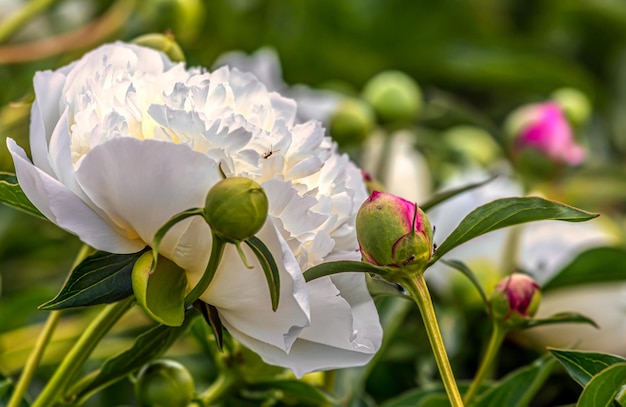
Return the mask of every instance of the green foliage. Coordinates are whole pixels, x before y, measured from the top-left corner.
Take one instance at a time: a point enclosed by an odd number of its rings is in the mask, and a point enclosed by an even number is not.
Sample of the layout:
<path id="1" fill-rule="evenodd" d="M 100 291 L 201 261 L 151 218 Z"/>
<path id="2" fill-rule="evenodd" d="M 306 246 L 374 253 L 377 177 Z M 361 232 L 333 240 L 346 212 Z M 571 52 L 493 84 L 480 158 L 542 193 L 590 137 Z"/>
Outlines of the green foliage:
<path id="1" fill-rule="evenodd" d="M 574 350 L 549 348 L 550 353 L 560 362 L 574 380 L 583 387 L 587 385 L 591 378 L 605 369 L 615 364 L 626 362 L 626 359 L 615 355 L 585 351 L 578 351 Z"/>
<path id="2" fill-rule="evenodd" d="M 584 407 L 588 406 L 607 407 L 614 405 L 616 396 L 623 390 L 623 386 L 626 385 L 626 362 L 621 362 L 608 367 L 595 375 L 591 379 L 585 387 L 576 406 Z"/>
<path id="3" fill-rule="evenodd" d="M 28 199 L 20 187 L 16 175 L 7 173 L 0 172 L 0 202 L 27 213 L 43 219 L 47 219 L 43 215 Z"/>
<path id="4" fill-rule="evenodd" d="M 280 285 L 279 271 L 275 260 L 271 252 L 261 240 L 253 236 L 245 240 L 245 243 L 251 248 L 261 265 L 267 281 L 273 310 L 276 311 L 279 305 Z"/>
<path id="5" fill-rule="evenodd" d="M 147 250 L 136 253 L 130 254 L 113 254 L 99 251 L 89 256 L 73 269 L 60 292 L 51 300 L 39 307 L 44 310 L 53 310 L 94 305 L 115 302 L 133 295 L 131 275 L 135 263 Z"/>
<path id="6" fill-rule="evenodd" d="M 599 215 L 591 213 L 567 205 L 537 197 L 519 197 L 499 199 L 479 207 L 466 216 L 457 227 L 436 250 L 430 263 L 431 265 L 452 249 L 478 236 L 495 230 L 523 223 L 542 220 L 560 220 L 572 222 L 579 222 L 589 220 Z"/>

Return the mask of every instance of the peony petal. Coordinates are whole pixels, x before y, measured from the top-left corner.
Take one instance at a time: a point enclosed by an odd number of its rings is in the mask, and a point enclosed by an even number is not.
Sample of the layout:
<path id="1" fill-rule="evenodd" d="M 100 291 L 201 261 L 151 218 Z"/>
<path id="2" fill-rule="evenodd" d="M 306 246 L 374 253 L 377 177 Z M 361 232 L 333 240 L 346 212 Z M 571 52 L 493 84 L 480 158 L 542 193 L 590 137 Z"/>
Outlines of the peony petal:
<path id="1" fill-rule="evenodd" d="M 280 290 L 279 305 L 276 312 L 272 311 L 268 287 L 263 271 L 255 256 L 247 246 L 242 245 L 247 260 L 255 268 L 251 269 L 246 268 L 233 245 L 228 245 L 217 273 L 208 289 L 201 297 L 204 301 L 217 307 L 224 324 L 260 341 L 270 344 L 287 352 L 303 328 L 309 324 L 309 306 L 307 290 L 303 275 L 291 251 L 277 233 L 272 222 L 268 221 L 257 235 L 267 246 L 274 256 L 280 271 Z M 196 274 L 189 278 L 194 282 L 199 278 Z"/>
<path id="2" fill-rule="evenodd" d="M 35 73 L 34 81 L 34 89 L 37 96 L 35 100 L 31 111 L 30 134 L 30 146 L 35 166 L 52 176 L 53 176 L 53 171 L 48 159 L 48 143 L 57 124 L 60 115 L 61 91 L 65 83 L 66 76 L 61 73 L 49 71 Z"/>
<path id="3" fill-rule="evenodd" d="M 314 288 L 307 284 L 315 297 L 312 304 L 311 326 L 305 329 L 288 352 L 262 342 L 243 333 L 232 327 L 228 327 L 229 331 L 239 341 L 257 353 L 268 363 L 289 368 L 299 377 L 313 371 L 359 366 L 368 363 L 380 347 L 382 339 L 382 331 L 375 306 L 365 287 L 365 283 L 362 273 L 352 275 L 343 275 L 338 281 L 333 277 L 342 296 L 333 301 L 330 297 L 336 295 L 337 289 L 325 290 L 332 286 L 330 279 Z"/>
<path id="4" fill-rule="evenodd" d="M 65 186 L 41 170 L 33 166 L 28 159 L 23 149 L 16 144 L 14 140 L 7 138 L 7 145 L 14 161 L 17 175 L 20 185 L 29 199 L 43 214 L 60 227 L 76 235 L 84 242 L 100 250 L 116 253 L 134 253 L 145 247 L 145 243 L 139 240 L 127 238 L 121 235 L 84 202 Z"/>
<path id="5" fill-rule="evenodd" d="M 112 219 L 131 236 L 138 236 L 146 243 L 151 242 L 156 231 L 172 216 L 190 208 L 203 206 L 207 192 L 220 178 L 215 162 L 185 145 L 178 145 L 173 143 L 154 140 L 139 140 L 127 137 L 110 140 L 93 148 L 85 157 L 76 171 L 76 178 L 88 197 Z"/>

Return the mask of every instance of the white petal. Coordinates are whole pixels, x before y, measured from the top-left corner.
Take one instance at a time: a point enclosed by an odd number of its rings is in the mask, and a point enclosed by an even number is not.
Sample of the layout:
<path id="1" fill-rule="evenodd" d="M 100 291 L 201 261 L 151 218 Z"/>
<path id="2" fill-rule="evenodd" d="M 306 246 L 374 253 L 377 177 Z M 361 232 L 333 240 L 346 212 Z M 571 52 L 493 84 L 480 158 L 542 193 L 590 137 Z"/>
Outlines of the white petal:
<path id="1" fill-rule="evenodd" d="M 335 300 L 329 298 L 337 293 L 336 289 L 325 292 L 316 292 L 320 288 L 329 289 L 328 282 L 320 284 L 311 294 L 317 297 L 312 305 L 311 326 L 306 328 L 288 353 L 269 344 L 264 343 L 230 328 L 229 331 L 242 343 L 256 352 L 268 363 L 286 367 L 292 370 L 299 378 L 308 372 L 363 365 L 369 362 L 381 345 L 382 331 L 375 306 L 365 287 L 363 275 L 359 274 L 339 279 L 340 293 L 346 299 L 339 297 Z"/>
<path id="2" fill-rule="evenodd" d="M 278 235 L 272 223 L 268 221 L 257 235 L 267 246 L 272 253 L 280 270 L 280 293 L 279 306 L 276 312 L 272 311 L 267 283 L 262 269 L 255 256 L 247 246 L 242 245 L 247 259 L 254 268 L 250 270 L 246 268 L 233 245 L 228 245 L 217 273 L 208 289 L 201 297 L 204 301 L 217 307 L 223 322 L 228 329 L 233 329 L 255 339 L 272 345 L 284 351 L 288 351 L 302 329 L 309 324 L 309 305 L 304 278 L 295 258 L 286 244 Z M 195 280 L 197 276 L 189 278 Z"/>
<path id="3" fill-rule="evenodd" d="M 216 164 L 206 156 L 192 150 L 188 146 L 154 140 L 140 140 L 128 137 L 110 140 L 93 148 L 84 158 L 76 172 L 76 178 L 88 197 L 114 221 L 131 235 L 136 234 L 147 243 L 151 242 L 156 231 L 175 214 L 194 207 L 203 207 L 208 190 L 220 179 Z"/>
<path id="4" fill-rule="evenodd" d="M 61 115 L 60 105 L 62 102 L 61 91 L 65 83 L 66 76 L 57 72 L 47 71 L 36 73 L 34 79 L 34 89 L 37 96 L 33 104 L 31 113 L 30 132 L 30 143 L 34 164 L 39 168 L 50 175 L 54 175 L 48 159 L 48 144 L 53 131 Z"/>
<path id="5" fill-rule="evenodd" d="M 97 249 L 115 253 L 132 253 L 141 250 L 146 244 L 140 240 L 129 239 L 119 234 L 91 208 L 64 185 L 44 172 L 32 165 L 26 156 L 25 152 L 9 137 L 7 144 L 13 158 L 20 185 L 29 199 L 43 214 L 60 227 L 76 235 L 83 241 Z"/>

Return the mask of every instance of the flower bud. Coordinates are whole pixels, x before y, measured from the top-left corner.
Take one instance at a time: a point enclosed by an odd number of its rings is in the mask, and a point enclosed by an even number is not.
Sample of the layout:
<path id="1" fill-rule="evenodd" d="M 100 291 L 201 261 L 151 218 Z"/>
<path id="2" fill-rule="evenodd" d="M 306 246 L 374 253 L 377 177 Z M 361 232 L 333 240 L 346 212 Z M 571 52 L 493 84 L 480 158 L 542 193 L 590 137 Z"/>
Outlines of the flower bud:
<path id="1" fill-rule="evenodd" d="M 373 129 L 375 121 L 375 115 L 370 105 L 360 99 L 354 98 L 346 98 L 340 104 L 332 115 L 330 123 L 330 132 L 337 143 L 342 146 L 361 143 Z"/>
<path id="2" fill-rule="evenodd" d="M 379 118 L 383 122 L 409 122 L 416 119 L 422 107 L 422 93 L 418 85 L 411 77 L 404 73 L 399 71 L 386 71 L 378 74 L 369 80 L 363 90 L 363 97 L 371 104 Z"/>
<path id="3" fill-rule="evenodd" d="M 191 401 L 194 395 L 194 382 L 192 377 L 185 367 L 177 362 L 169 360 L 157 360 L 143 367 L 139 373 L 135 386 L 135 396 L 140 407 L 186 407 Z"/>
<path id="4" fill-rule="evenodd" d="M 166 34 L 153 33 L 140 36 L 132 40 L 133 43 L 160 51 L 167 55 L 171 61 L 178 62 L 185 62 L 185 57 L 182 50 L 171 34 Z"/>
<path id="5" fill-rule="evenodd" d="M 570 124 L 566 119 L 560 106 L 555 101 L 537 104 L 527 105 L 516 110 L 509 117 L 505 125 L 509 136 L 513 138 L 513 156 L 519 159 L 525 151 L 530 150 L 536 155 L 542 155 L 553 164 L 577 165 L 582 163 L 585 158 L 586 152 L 574 139 Z M 532 160 L 528 160 L 527 164 L 532 164 Z"/>
<path id="6" fill-rule="evenodd" d="M 364 261 L 378 266 L 392 266 L 421 271 L 432 255 L 432 228 L 428 219 L 424 212 L 413 203 L 404 199 L 391 194 L 374 191 L 362 205 L 357 215 L 356 222 L 357 236 Z"/>
<path id="7" fill-rule="evenodd" d="M 213 186 L 207 195 L 204 211 L 205 219 L 216 235 L 228 242 L 235 243 L 254 236 L 261 228 L 265 222 L 268 212 L 268 199 L 262 187 L 251 179 L 240 177 L 225 178 Z"/>
<path id="8" fill-rule="evenodd" d="M 554 101 L 560 106 L 569 121 L 576 126 L 580 126 L 587 122 L 591 114 L 592 107 L 590 102 L 586 95 L 577 89 L 571 88 L 560 88 L 553 92 L 551 96 Z"/>
<path id="9" fill-rule="evenodd" d="M 518 325 L 532 318 L 535 314 L 539 306 L 541 298 L 540 287 L 538 283 L 529 276 L 521 273 L 513 273 L 498 284 L 491 296 L 491 307 L 494 318 L 505 321 L 509 325 Z"/>

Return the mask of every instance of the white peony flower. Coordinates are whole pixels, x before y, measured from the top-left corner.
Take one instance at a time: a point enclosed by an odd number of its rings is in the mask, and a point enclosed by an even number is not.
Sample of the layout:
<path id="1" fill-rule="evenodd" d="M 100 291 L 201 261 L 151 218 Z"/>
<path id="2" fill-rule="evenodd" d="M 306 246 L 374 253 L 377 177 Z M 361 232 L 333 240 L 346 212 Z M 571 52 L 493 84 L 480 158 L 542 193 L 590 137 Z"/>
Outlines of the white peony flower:
<path id="1" fill-rule="evenodd" d="M 269 217 L 257 236 L 268 246 L 279 264 L 281 282 L 280 303 L 277 313 L 272 311 L 264 274 L 251 251 L 245 253 L 256 270 L 246 269 L 232 244 L 228 246 L 216 275 L 201 299 L 217 308 L 224 325 L 235 338 L 261 355 L 265 361 L 290 368 L 298 377 L 310 371 L 366 364 L 380 347 L 382 333 L 377 313 L 361 274 L 344 274 L 305 283 L 302 272 L 319 262 L 342 259 L 360 260 L 353 221 L 360 205 L 367 197 L 360 172 L 345 155 L 340 155 L 318 122 L 295 123 L 296 103 L 266 89 L 253 75 L 223 68 L 210 73 L 185 69 L 184 65 L 171 63 L 161 52 L 129 44 L 117 43 L 97 48 L 79 60 L 56 71 L 37 72 L 34 82 L 36 96 L 31 117 L 31 144 L 33 163 L 12 139 L 7 141 L 21 186 L 33 204 L 53 222 L 99 250 L 117 253 L 133 253 L 150 244 L 157 229 L 173 215 L 189 208 L 203 206 L 206 193 L 220 178 L 218 163 L 228 176 L 251 177 L 263 186 L 269 199 Z M 208 261 L 211 244 L 210 228 L 197 216 L 177 224 L 162 242 L 160 252 L 186 270 L 190 288 L 199 280 Z"/>

